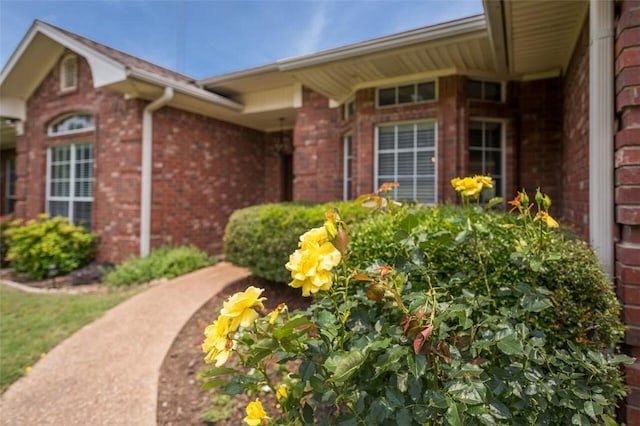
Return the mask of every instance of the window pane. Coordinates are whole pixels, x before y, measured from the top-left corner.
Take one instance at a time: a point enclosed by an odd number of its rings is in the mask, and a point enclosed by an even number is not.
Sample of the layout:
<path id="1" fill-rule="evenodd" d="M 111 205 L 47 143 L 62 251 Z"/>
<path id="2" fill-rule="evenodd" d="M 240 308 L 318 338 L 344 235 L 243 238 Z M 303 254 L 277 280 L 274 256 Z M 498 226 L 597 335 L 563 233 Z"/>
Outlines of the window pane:
<path id="1" fill-rule="evenodd" d="M 397 192 L 395 197 L 397 200 L 410 201 L 415 201 L 414 192 L 414 182 L 413 178 L 398 178 L 399 187 L 396 188 Z"/>
<path id="2" fill-rule="evenodd" d="M 78 197 L 92 197 L 92 190 L 93 182 L 90 180 L 83 180 L 79 181 L 76 181 L 75 185 L 74 186 L 75 190 L 75 194 L 74 195 Z"/>
<path id="3" fill-rule="evenodd" d="M 378 105 L 381 106 L 392 105 L 396 103 L 395 95 L 396 91 L 396 87 L 392 87 L 394 88 L 379 89 L 378 94 Z"/>
<path id="4" fill-rule="evenodd" d="M 482 94 L 482 82 L 475 80 L 467 80 L 466 86 L 467 90 L 467 96 L 468 98 L 481 100 L 483 99 Z"/>
<path id="5" fill-rule="evenodd" d="M 420 123 L 417 127 L 417 145 L 419 148 L 426 147 L 435 147 L 435 128 L 433 123 Z"/>
<path id="6" fill-rule="evenodd" d="M 485 147 L 500 148 L 501 146 L 501 127 L 500 123 L 485 123 Z"/>
<path id="7" fill-rule="evenodd" d="M 391 126 L 384 127 L 379 127 L 379 150 L 389 150 L 395 148 L 395 127 Z"/>
<path id="8" fill-rule="evenodd" d="M 435 82 L 427 82 L 418 84 L 417 102 L 425 101 L 430 100 L 435 100 Z"/>
<path id="9" fill-rule="evenodd" d="M 484 174 L 482 156 L 482 150 L 469 150 L 469 174 L 474 175 L 478 174 L 479 175 Z"/>
<path id="10" fill-rule="evenodd" d="M 95 129 L 94 118 L 91 114 L 77 114 L 65 117 L 53 123 L 49 128 L 49 135 L 56 135 L 68 133 L 81 130 L 91 130 Z"/>
<path id="11" fill-rule="evenodd" d="M 403 103 L 411 103 L 415 101 L 415 85 L 411 84 L 411 85 L 400 86 L 398 89 L 398 103 L 402 104 Z"/>
<path id="12" fill-rule="evenodd" d="M 414 147 L 414 125 L 403 125 L 398 127 L 398 149 L 405 149 Z"/>
<path id="13" fill-rule="evenodd" d="M 391 153 L 386 154 L 379 154 L 378 174 L 381 176 L 389 176 L 393 178 L 395 174 L 394 172 L 395 168 L 395 154 Z"/>
<path id="14" fill-rule="evenodd" d="M 483 147 L 483 123 L 479 122 L 473 122 L 473 121 L 469 123 L 469 146 L 474 147 Z"/>
<path id="15" fill-rule="evenodd" d="M 491 82 L 484 82 L 484 100 L 493 101 L 501 101 L 501 87 L 502 87 L 501 83 Z"/>
<path id="16" fill-rule="evenodd" d="M 92 202 L 74 202 L 73 206 L 74 212 L 74 224 L 79 225 L 85 226 L 87 229 L 91 229 Z"/>
<path id="17" fill-rule="evenodd" d="M 69 181 L 51 180 L 50 190 L 51 196 L 58 197 L 65 197 L 69 195 L 69 190 L 70 186 Z"/>
<path id="18" fill-rule="evenodd" d="M 435 175 L 435 159 L 432 151 L 423 151 L 417 153 L 417 160 L 418 166 L 417 175 Z"/>
<path id="19" fill-rule="evenodd" d="M 499 176 L 501 173 L 502 164 L 501 166 L 501 151 L 487 151 L 485 154 L 485 161 L 484 174 L 491 176 Z"/>
<path id="20" fill-rule="evenodd" d="M 432 176 L 428 178 L 418 178 L 416 188 L 416 197 L 418 202 L 426 204 L 433 204 L 436 202 L 435 191 L 435 180 Z"/>
<path id="21" fill-rule="evenodd" d="M 64 201 L 49 201 L 49 213 L 50 217 L 54 217 L 59 216 L 68 217 L 68 202 Z"/>
<path id="22" fill-rule="evenodd" d="M 415 172 L 414 169 L 414 152 L 399 152 L 398 155 L 398 165 L 397 176 L 413 176 Z"/>

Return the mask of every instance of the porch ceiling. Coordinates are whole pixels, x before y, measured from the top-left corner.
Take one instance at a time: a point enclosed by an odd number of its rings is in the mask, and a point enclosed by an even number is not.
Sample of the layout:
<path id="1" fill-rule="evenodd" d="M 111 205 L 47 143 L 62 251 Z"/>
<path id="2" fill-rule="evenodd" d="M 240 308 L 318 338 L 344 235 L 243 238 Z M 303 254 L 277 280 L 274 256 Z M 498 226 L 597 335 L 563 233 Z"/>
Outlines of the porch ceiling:
<path id="1" fill-rule="evenodd" d="M 511 74 L 522 76 L 539 74 L 555 70 L 559 73 L 565 73 L 588 12 L 588 0 L 519 0 L 504 2 L 504 17 L 507 45 L 509 70 Z M 485 7 L 492 1 L 485 0 Z"/>

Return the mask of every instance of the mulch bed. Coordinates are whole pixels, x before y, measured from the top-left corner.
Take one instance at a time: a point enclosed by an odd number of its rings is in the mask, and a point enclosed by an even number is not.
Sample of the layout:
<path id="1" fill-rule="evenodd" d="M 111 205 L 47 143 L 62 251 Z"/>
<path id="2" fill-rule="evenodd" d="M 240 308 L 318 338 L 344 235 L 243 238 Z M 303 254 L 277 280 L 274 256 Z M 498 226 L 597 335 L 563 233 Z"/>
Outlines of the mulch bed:
<path id="1" fill-rule="evenodd" d="M 267 310 L 273 309 L 280 303 L 286 303 L 290 310 L 307 307 L 311 299 L 302 297 L 300 289 L 293 289 L 282 283 L 275 283 L 252 276 L 230 284 L 221 292 L 208 301 L 190 318 L 173 343 L 161 367 L 158 388 L 157 425 L 208 425 L 201 417 L 203 412 L 211 403 L 215 391 L 204 391 L 200 388 L 202 384 L 197 375 L 208 367 L 204 362 L 204 354 L 201 349 L 201 343 L 204 337 L 204 328 L 216 318 L 223 303 L 230 295 L 244 290 L 251 285 L 265 289 L 264 295 L 267 299 L 264 304 Z M 227 419 L 216 422 L 217 426 L 236 426 L 242 424 L 242 419 L 246 416 L 245 408 L 249 400 L 246 396 L 240 396 L 233 401 L 235 407 L 231 416 Z M 269 407 L 265 405 L 265 409 L 269 412 Z"/>

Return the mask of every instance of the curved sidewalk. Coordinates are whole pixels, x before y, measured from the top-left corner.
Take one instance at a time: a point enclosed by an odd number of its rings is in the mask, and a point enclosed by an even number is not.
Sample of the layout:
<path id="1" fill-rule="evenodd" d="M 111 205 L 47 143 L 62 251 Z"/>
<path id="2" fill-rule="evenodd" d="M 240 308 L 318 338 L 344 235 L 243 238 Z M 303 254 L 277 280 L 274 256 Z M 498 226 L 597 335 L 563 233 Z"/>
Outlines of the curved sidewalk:
<path id="1" fill-rule="evenodd" d="M 229 283 L 249 275 L 248 271 L 223 262 L 216 265 L 175 279 L 151 288 L 114 307 L 102 317 L 86 326 L 56 347 L 34 366 L 30 373 L 12 385 L 0 399 L 0 425 L 155 425 L 159 372 L 164 358 L 177 334 L 192 315 L 206 302 Z"/>

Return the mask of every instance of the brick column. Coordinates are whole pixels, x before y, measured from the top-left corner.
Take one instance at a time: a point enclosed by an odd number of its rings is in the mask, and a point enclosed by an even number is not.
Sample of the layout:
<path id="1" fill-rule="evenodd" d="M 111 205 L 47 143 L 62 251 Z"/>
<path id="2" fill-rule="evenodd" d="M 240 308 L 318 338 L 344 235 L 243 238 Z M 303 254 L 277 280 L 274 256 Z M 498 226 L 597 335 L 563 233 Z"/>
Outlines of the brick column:
<path id="1" fill-rule="evenodd" d="M 615 60 L 615 109 L 618 128 L 615 138 L 615 211 L 619 234 L 619 238 L 615 248 L 616 283 L 619 295 L 624 311 L 624 319 L 628 326 L 625 341 L 628 352 L 640 360 L 640 316 L 636 315 L 640 310 L 640 2 L 626 1 L 620 5 L 619 15 L 616 25 Z M 630 425 L 640 425 L 640 361 L 627 368 L 627 382 L 631 389 L 622 418 Z"/>

